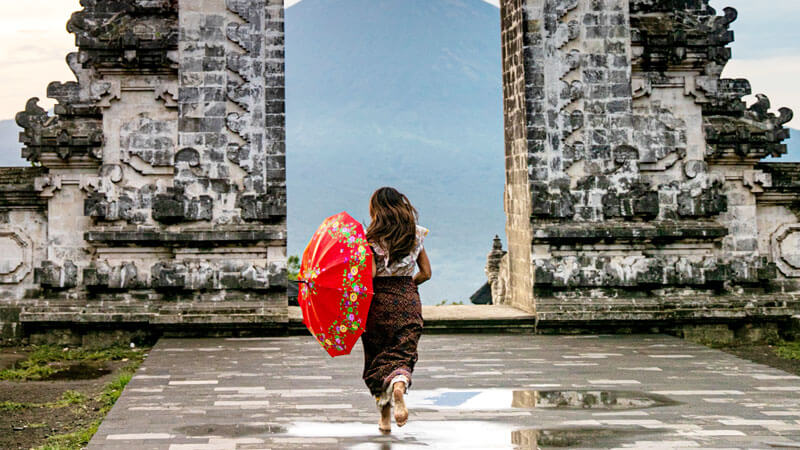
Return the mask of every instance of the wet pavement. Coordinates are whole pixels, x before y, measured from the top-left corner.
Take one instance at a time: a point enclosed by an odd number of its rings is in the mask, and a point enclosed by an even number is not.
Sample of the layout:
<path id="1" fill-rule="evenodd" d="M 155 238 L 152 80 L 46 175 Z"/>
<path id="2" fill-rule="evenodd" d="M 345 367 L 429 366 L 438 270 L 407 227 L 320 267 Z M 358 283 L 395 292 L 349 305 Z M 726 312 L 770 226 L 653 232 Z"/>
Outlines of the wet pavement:
<path id="1" fill-rule="evenodd" d="M 384 437 L 377 429 L 378 413 L 360 378 L 362 355 L 360 346 L 349 356 L 330 359 L 311 337 L 236 339 L 160 339 L 90 443 L 89 449 L 369 449 L 662 448 L 800 448 L 800 377 L 737 358 L 728 354 L 666 336 L 424 335 L 420 344 L 420 358 L 407 402 L 411 410 L 409 424 Z"/>

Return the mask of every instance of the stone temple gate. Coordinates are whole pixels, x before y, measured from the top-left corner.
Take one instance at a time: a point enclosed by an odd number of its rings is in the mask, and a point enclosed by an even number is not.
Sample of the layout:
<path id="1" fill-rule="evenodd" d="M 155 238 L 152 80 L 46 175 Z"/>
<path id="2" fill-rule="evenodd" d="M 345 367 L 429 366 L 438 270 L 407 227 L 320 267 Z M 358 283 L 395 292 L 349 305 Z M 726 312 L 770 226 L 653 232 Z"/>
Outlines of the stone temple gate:
<path id="1" fill-rule="evenodd" d="M 784 155 L 789 131 L 782 126 L 792 119 L 792 110 L 783 108 L 772 114 L 769 100 L 761 94 L 749 108 L 742 99 L 752 91 L 747 80 L 720 78 L 731 55 L 733 32 L 728 29 L 738 13 L 730 7 L 718 16 L 705 0 L 504 0 L 501 5 L 507 184 L 505 198 L 509 252 L 494 275 L 493 289 L 497 300 L 536 312 L 539 323 L 555 327 L 603 321 L 673 322 L 786 319 L 800 310 L 800 220 L 800 164 L 759 162 L 765 157 Z"/>
<path id="2" fill-rule="evenodd" d="M 748 81 L 720 78 L 731 53 L 733 9 L 718 16 L 705 0 L 502 0 L 501 5 L 507 182 L 505 200 L 509 254 L 494 252 L 492 287 L 495 300 L 537 313 L 539 322 L 562 328 L 594 323 L 702 323 L 718 320 L 782 320 L 800 312 L 800 165 L 759 162 L 766 156 L 784 154 L 791 110 L 772 112 L 765 96 L 749 107 L 741 99 L 751 91 Z M 33 330 L 97 326 L 187 330 L 206 327 L 252 329 L 279 327 L 287 321 L 283 1 L 279 0 L 83 0 L 68 24 L 79 50 L 66 58 L 78 81 L 50 84 L 47 95 L 58 102 L 52 116 L 32 99 L 18 116 L 24 155 L 34 167 L 0 169 L 0 333 L 9 340 Z"/>
<path id="3" fill-rule="evenodd" d="M 37 167 L 3 171 L 0 243 L 4 255 L 0 271 L 3 335 L 14 336 L 18 325 L 103 324 L 183 328 L 193 325 L 268 327 L 287 322 L 283 0 L 82 0 L 83 9 L 70 18 L 67 29 L 75 35 L 78 50 L 66 58 L 78 82 L 51 83 L 47 94 L 58 102 L 51 116 L 32 99 L 16 119 L 22 129 L 23 155 Z"/>

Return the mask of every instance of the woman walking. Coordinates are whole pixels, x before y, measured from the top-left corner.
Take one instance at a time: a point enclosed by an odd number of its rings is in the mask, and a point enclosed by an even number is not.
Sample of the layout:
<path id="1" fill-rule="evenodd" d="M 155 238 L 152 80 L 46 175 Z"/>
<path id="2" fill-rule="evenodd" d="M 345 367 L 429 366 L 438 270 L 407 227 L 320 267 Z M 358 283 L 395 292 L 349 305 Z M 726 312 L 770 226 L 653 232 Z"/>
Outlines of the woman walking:
<path id="1" fill-rule="evenodd" d="M 370 209 L 371 223 L 367 230 L 367 238 L 374 253 L 373 284 L 374 295 L 369 310 L 365 331 L 362 335 L 365 358 L 363 379 L 373 395 L 381 412 L 379 428 L 382 433 L 390 433 L 392 407 L 397 425 L 402 427 L 408 420 L 408 411 L 404 402 L 404 395 L 411 384 L 411 376 L 418 357 L 417 348 L 423 325 L 420 300 L 417 286 L 431 278 L 431 267 L 422 243 L 429 230 L 417 225 L 417 211 L 405 196 L 389 186 L 377 190 L 370 199 Z M 415 274 L 417 265 L 420 271 Z"/>

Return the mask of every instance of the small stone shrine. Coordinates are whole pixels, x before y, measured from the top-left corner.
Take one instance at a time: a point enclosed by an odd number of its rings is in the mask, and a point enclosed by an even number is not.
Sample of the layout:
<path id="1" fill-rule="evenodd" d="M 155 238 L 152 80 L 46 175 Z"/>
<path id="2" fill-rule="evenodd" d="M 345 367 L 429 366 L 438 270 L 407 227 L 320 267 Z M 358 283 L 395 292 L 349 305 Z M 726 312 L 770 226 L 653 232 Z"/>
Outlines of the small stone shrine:
<path id="1" fill-rule="evenodd" d="M 491 291 L 505 293 L 494 300 L 537 313 L 539 325 L 562 329 L 593 323 L 688 323 L 786 320 L 800 311 L 800 164 L 761 162 L 765 157 L 784 155 L 792 111 L 783 107 L 774 112 L 763 94 L 748 107 L 742 97 L 752 93 L 748 80 L 720 78 L 730 57 L 736 11 L 729 7 L 719 16 L 706 0 L 505 0 L 501 1 L 505 130 L 506 179 L 505 204 L 509 250 L 500 279 L 506 282 Z"/>
<path id="2" fill-rule="evenodd" d="M 66 58 L 78 82 L 51 83 L 47 96 L 58 101 L 51 115 L 31 99 L 15 119 L 22 128 L 23 155 L 35 167 L 0 171 L 0 292 L 0 330 L 6 340 L 40 329 L 50 334 L 82 325 L 128 327 L 138 333 L 154 330 L 230 329 L 243 330 L 278 326 L 287 322 L 286 225 L 283 0 L 81 0 L 82 10 L 73 15 L 66 28 L 75 35 L 78 50 Z"/>

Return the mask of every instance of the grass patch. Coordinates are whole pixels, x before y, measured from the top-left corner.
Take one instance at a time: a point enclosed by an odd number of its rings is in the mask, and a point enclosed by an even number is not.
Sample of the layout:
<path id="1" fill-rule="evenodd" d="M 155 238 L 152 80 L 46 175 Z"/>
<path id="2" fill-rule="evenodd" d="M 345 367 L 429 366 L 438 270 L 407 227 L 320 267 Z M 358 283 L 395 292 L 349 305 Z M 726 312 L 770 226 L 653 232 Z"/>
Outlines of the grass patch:
<path id="1" fill-rule="evenodd" d="M 36 450 L 79 450 L 87 446 L 89 441 L 96 432 L 100 424 L 105 416 L 120 396 L 124 388 L 131 380 L 133 375 L 144 358 L 141 358 L 122 368 L 117 376 L 104 387 L 103 391 L 97 399 L 101 402 L 100 412 L 101 416 L 86 428 L 65 434 L 52 436 L 48 438 L 47 442 Z M 78 398 L 72 394 L 68 396 L 66 391 L 61 401 Z"/>
<path id="2" fill-rule="evenodd" d="M 19 368 L 7 369 L 0 371 L 0 380 L 15 381 L 32 381 L 45 379 L 53 375 L 57 371 L 53 368 L 46 365 L 29 365 L 25 363 L 28 361 L 22 361 Z"/>
<path id="3" fill-rule="evenodd" d="M 53 363 L 83 360 L 84 361 L 102 361 L 129 360 L 140 363 L 144 358 L 144 351 L 140 349 L 133 349 L 122 346 L 116 346 L 101 350 L 87 350 L 79 348 L 71 349 L 64 349 L 51 345 L 35 346 L 27 359 L 18 363 L 17 367 L 0 371 L 0 380 L 17 381 L 33 381 L 45 379 L 64 369 L 53 365 Z"/>
<path id="4" fill-rule="evenodd" d="M 53 404 L 59 407 L 72 405 L 76 405 L 85 404 L 89 400 L 87 396 L 82 393 L 76 391 L 70 390 L 66 390 L 62 395 L 61 399 Z"/>
<path id="5" fill-rule="evenodd" d="M 10 411 L 31 408 L 61 408 L 73 405 L 82 405 L 88 402 L 89 398 L 82 393 L 73 390 L 69 390 L 64 392 L 59 400 L 54 402 L 38 403 L 24 403 L 7 401 L 3 402 L 0 402 L 0 411 Z"/>
<path id="6" fill-rule="evenodd" d="M 124 388 L 130 381 L 135 370 L 135 368 L 127 368 L 121 373 L 115 379 L 105 386 L 103 393 L 101 395 L 102 406 L 101 407 L 101 411 L 105 415 L 111 408 L 120 396 Z"/>
<path id="7" fill-rule="evenodd" d="M 28 407 L 25 403 L 21 403 L 9 401 L 2 401 L 4 402 L 0 402 L 0 411 L 10 411 L 23 409 Z"/>
<path id="8" fill-rule="evenodd" d="M 85 429 L 66 434 L 52 436 L 48 438 L 47 443 L 37 448 L 37 450 L 79 450 L 85 447 L 96 432 L 102 419 L 98 419 Z"/>
<path id="9" fill-rule="evenodd" d="M 800 341 L 788 342 L 784 341 L 775 345 L 775 353 L 780 357 L 786 359 L 796 360 L 800 360 Z"/>

